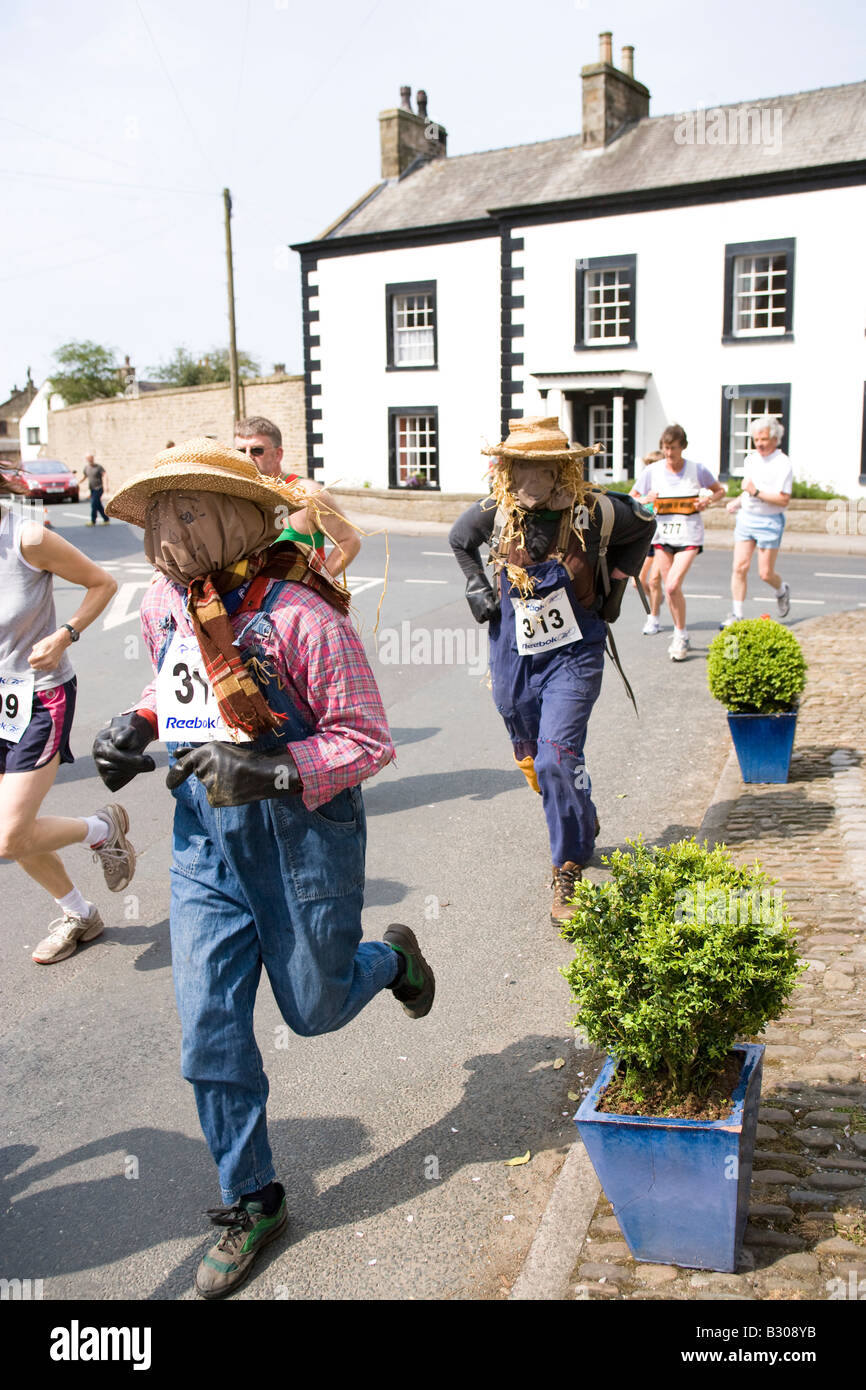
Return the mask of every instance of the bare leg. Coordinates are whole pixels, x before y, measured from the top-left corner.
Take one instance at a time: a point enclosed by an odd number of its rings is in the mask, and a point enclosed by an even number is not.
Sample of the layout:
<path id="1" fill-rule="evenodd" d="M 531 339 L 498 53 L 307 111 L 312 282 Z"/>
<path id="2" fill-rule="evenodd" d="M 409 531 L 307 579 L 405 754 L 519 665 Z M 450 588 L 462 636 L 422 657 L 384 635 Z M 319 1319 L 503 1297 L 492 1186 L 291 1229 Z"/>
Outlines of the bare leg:
<path id="1" fill-rule="evenodd" d="M 781 588 L 783 581 L 775 569 L 775 563 L 780 549 L 758 549 L 758 563 L 759 577 L 777 591 Z"/>
<path id="2" fill-rule="evenodd" d="M 682 583 L 698 552 L 694 550 L 682 550 L 672 556 L 660 549 L 657 556 L 669 609 L 676 628 L 680 630 L 686 629 L 686 603 L 682 591 Z"/>
<path id="3" fill-rule="evenodd" d="M 87 822 L 82 819 L 51 817 L 37 817 L 42 802 L 53 784 L 59 765 L 59 752 L 45 767 L 25 772 L 5 774 L 0 781 L 0 857 L 16 860 L 27 873 L 57 899 L 72 891 L 73 886 L 59 858 L 53 851 L 70 844 L 83 842 L 87 832 Z"/>
<path id="4" fill-rule="evenodd" d="M 746 597 L 748 573 L 756 544 L 755 540 L 743 540 L 735 542 L 734 548 L 731 584 L 732 601 L 743 603 Z"/>
<path id="5" fill-rule="evenodd" d="M 650 615 L 656 618 L 659 616 L 662 602 L 662 586 L 655 555 L 651 553 L 645 561 L 640 574 L 640 580 L 647 594 L 650 606 Z"/>

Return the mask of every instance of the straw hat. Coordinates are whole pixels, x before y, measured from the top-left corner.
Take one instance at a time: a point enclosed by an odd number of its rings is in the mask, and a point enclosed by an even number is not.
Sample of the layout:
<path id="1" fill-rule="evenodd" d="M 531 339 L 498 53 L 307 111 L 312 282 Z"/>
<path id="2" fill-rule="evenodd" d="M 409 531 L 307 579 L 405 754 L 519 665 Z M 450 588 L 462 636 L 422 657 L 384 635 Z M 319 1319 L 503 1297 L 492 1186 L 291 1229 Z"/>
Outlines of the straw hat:
<path id="1" fill-rule="evenodd" d="M 303 508 L 309 499 L 295 484 L 277 481 L 260 473 L 254 464 L 243 454 L 206 437 L 198 437 L 158 453 L 151 470 L 136 475 L 116 492 L 106 509 L 110 516 L 144 527 L 148 502 L 158 492 L 175 490 L 208 491 L 247 499 L 268 510 L 281 506 L 296 510 Z"/>
<path id="2" fill-rule="evenodd" d="M 544 460 L 553 461 L 569 459 L 577 460 L 603 451 L 603 445 L 584 446 L 578 445 L 570 446 L 567 436 L 560 428 L 556 417 L 535 417 L 509 420 L 509 436 L 502 444 L 484 449 L 482 453 L 515 460 Z"/>

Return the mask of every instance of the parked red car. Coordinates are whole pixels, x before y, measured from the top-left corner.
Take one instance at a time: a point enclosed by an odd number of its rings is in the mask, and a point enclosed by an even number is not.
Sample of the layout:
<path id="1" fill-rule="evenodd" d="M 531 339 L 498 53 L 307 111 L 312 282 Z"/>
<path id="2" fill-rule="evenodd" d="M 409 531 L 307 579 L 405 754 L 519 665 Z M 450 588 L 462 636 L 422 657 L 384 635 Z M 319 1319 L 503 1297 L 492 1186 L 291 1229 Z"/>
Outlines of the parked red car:
<path id="1" fill-rule="evenodd" d="M 28 486 L 30 497 L 48 501 L 53 500 L 79 502 L 79 482 L 75 474 L 63 463 L 57 460 L 37 459 L 24 463 L 15 475 Z"/>

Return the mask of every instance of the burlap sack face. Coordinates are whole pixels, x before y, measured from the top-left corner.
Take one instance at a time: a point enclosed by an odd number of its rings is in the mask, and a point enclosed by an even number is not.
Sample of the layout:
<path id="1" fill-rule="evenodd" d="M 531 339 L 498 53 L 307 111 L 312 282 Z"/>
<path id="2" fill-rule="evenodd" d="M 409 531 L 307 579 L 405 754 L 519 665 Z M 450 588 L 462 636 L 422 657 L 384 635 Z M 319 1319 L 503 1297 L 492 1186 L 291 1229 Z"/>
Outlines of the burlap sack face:
<path id="1" fill-rule="evenodd" d="M 218 493 L 199 491 L 168 491 L 157 493 L 147 506 L 144 530 L 144 547 L 147 557 L 157 570 L 185 586 L 193 580 L 222 570 L 242 559 L 263 549 L 275 539 L 275 518 L 251 501 Z"/>
<path id="2" fill-rule="evenodd" d="M 546 507 L 552 510 L 562 510 L 573 500 L 573 493 L 557 485 L 560 470 L 557 463 L 546 464 L 540 461 L 522 463 L 512 460 L 510 464 L 511 468 L 513 494 L 521 508 L 529 510 L 539 507 Z"/>

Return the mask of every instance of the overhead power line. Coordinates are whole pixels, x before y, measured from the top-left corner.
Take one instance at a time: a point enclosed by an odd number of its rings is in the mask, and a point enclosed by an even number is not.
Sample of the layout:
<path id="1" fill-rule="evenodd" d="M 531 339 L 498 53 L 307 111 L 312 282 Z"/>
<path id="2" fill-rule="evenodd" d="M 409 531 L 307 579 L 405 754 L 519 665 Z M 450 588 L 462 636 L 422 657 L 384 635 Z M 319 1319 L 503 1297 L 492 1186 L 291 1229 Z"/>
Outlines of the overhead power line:
<path id="1" fill-rule="evenodd" d="M 171 88 L 188 127 L 205 161 L 216 176 L 216 172 L 210 158 L 190 117 L 182 100 L 179 92 L 164 61 L 153 34 L 144 15 L 140 0 L 134 0 L 142 22 L 150 40 L 165 77 Z"/>

